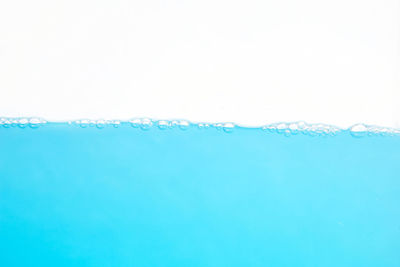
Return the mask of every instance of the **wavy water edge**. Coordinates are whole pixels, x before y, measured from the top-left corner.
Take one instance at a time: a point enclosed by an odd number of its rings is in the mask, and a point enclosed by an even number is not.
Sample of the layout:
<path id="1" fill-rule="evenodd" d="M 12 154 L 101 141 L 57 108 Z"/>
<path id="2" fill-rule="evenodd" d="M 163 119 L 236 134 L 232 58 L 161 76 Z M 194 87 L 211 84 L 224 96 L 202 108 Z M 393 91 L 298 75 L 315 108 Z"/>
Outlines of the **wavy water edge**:
<path id="1" fill-rule="evenodd" d="M 229 133 L 233 132 L 236 128 L 261 130 L 265 132 L 283 134 L 288 136 L 295 135 L 300 133 L 312 136 L 333 136 L 342 132 L 349 132 L 353 137 L 374 136 L 400 136 L 400 129 L 396 128 L 365 124 L 361 123 L 355 124 L 347 128 L 343 128 L 328 124 L 320 123 L 308 123 L 303 121 L 287 122 L 278 122 L 256 127 L 243 126 L 232 122 L 209 123 L 207 122 L 191 122 L 187 120 L 159 120 L 147 118 L 135 118 L 128 120 L 84 119 L 65 121 L 48 121 L 42 118 L 34 117 L 0 117 L 0 128 L 11 128 L 15 127 L 20 128 L 38 128 L 50 124 L 60 124 L 65 125 L 78 126 L 82 128 L 93 127 L 100 129 L 107 127 L 117 127 L 129 126 L 143 130 L 148 130 L 152 128 L 162 130 L 175 129 L 187 130 L 193 128 L 203 129 L 212 128 Z"/>

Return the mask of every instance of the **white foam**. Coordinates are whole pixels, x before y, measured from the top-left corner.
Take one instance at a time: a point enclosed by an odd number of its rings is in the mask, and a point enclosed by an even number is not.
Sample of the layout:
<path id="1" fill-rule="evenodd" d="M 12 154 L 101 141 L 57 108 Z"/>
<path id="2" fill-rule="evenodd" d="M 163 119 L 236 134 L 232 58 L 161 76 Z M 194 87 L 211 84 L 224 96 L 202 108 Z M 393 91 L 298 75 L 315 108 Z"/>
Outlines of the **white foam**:
<path id="1" fill-rule="evenodd" d="M 312 136 L 333 136 L 339 133 L 349 132 L 353 137 L 376 136 L 389 136 L 400 135 L 400 129 L 359 123 L 347 128 L 341 128 L 332 125 L 320 123 L 307 123 L 303 121 L 296 122 L 279 122 L 270 124 L 260 127 L 247 127 L 241 126 L 239 128 L 260 129 L 266 132 L 282 134 L 286 136 L 297 135 L 299 133 Z M 50 122 L 53 123 L 66 123 L 69 125 L 76 125 L 82 128 L 93 127 L 100 129 L 110 126 L 117 128 L 126 123 L 132 127 L 143 130 L 149 130 L 153 128 L 161 130 L 176 129 L 187 130 L 193 127 L 199 129 L 204 129 L 213 128 L 217 130 L 222 130 L 227 133 L 233 132 L 239 125 L 232 122 L 210 123 L 203 122 L 193 123 L 187 120 L 153 120 L 149 118 L 134 118 L 128 121 L 97 119 L 98 120 L 87 119 L 83 119 L 65 122 Z M 10 118 L 4 117 L 0 117 L 0 125 L 4 128 L 16 127 L 23 128 L 28 126 L 31 128 L 37 128 L 48 123 L 46 120 L 34 117 Z"/>

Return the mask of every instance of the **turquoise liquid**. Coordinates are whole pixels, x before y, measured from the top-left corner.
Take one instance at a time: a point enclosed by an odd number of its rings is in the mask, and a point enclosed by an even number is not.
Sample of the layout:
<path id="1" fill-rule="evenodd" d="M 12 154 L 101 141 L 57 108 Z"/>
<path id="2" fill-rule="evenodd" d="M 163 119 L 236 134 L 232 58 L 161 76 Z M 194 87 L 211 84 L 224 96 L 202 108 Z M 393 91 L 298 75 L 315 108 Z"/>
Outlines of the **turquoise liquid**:
<path id="1" fill-rule="evenodd" d="M 13 126 L 0 128 L 0 266 L 8 267 L 19 266 L 72 266 L 76 267 L 137 266 L 231 266 L 353 266 L 400 266 L 400 137 L 378 135 L 355 137 L 346 130 L 340 131 L 333 136 L 296 133 L 290 135 L 248 128 L 220 129 L 216 127 L 201 129 L 195 125 L 166 129 L 155 127 L 133 127 L 128 123 L 123 123 L 116 128 L 109 125 L 98 127 L 88 125 L 78 126 L 65 123 L 48 123 L 37 128 Z"/>

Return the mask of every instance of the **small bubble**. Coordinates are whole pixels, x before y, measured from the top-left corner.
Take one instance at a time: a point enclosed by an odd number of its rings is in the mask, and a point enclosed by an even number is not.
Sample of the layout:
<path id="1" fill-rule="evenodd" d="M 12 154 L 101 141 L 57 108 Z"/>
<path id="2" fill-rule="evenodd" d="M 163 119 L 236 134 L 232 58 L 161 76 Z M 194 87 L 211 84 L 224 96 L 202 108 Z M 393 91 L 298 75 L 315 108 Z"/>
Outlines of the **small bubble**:
<path id="1" fill-rule="evenodd" d="M 23 118 L 22 118 L 18 120 L 18 127 L 23 128 L 25 128 L 27 125 L 29 121 L 27 120 L 29 119 Z"/>
<path id="2" fill-rule="evenodd" d="M 218 130 L 222 130 L 223 128 L 223 124 L 221 123 L 217 123 L 213 124 L 214 128 Z"/>
<path id="3" fill-rule="evenodd" d="M 11 126 L 13 127 L 15 127 L 19 126 L 19 120 L 17 119 L 12 119 L 11 122 L 12 123 Z"/>
<path id="4" fill-rule="evenodd" d="M 277 132 L 286 135 L 284 136 L 289 136 L 290 134 L 290 130 L 288 129 L 288 125 L 285 123 L 279 123 L 276 127 Z"/>
<path id="5" fill-rule="evenodd" d="M 362 137 L 367 135 L 368 131 L 368 127 L 366 125 L 362 124 L 357 124 L 355 125 L 354 125 L 349 129 L 352 136 L 355 137 Z"/>
<path id="6" fill-rule="evenodd" d="M 229 133 L 233 132 L 233 131 L 235 127 L 236 126 L 232 123 L 225 123 L 223 126 L 223 128 L 224 132 Z"/>
<path id="7" fill-rule="evenodd" d="M 41 119 L 37 118 L 31 118 L 29 121 L 29 126 L 32 128 L 38 128 L 42 122 Z"/>
<path id="8" fill-rule="evenodd" d="M 141 123 L 141 120 L 139 119 L 133 119 L 129 121 L 131 122 L 130 123 L 133 128 L 139 128 Z"/>
<path id="9" fill-rule="evenodd" d="M 105 127 L 106 123 L 106 121 L 104 120 L 97 120 L 96 123 L 96 127 L 99 129 L 103 129 Z"/>
<path id="10" fill-rule="evenodd" d="M 207 123 L 198 123 L 197 126 L 199 129 L 205 129 L 210 127 L 211 126 Z"/>
<path id="11" fill-rule="evenodd" d="M 279 130 L 286 129 L 288 127 L 286 123 L 280 123 L 277 125 L 277 129 Z"/>
<path id="12" fill-rule="evenodd" d="M 273 133 L 277 131 L 277 129 L 276 124 L 268 124 L 270 125 L 266 125 L 262 127 L 262 128 L 263 131 L 267 131 L 271 133 Z"/>
<path id="13" fill-rule="evenodd" d="M 179 121 L 175 120 L 173 120 L 172 122 L 171 120 L 170 127 L 173 128 L 179 126 Z"/>
<path id="14" fill-rule="evenodd" d="M 299 121 L 298 123 L 297 121 L 297 125 L 299 129 L 299 130 L 303 130 L 307 128 L 308 125 L 303 121 Z"/>
<path id="15" fill-rule="evenodd" d="M 9 119 L 3 118 L 1 118 L 0 122 L 1 126 L 2 124 L 4 128 L 8 128 L 10 127 L 12 123 Z"/>
<path id="16" fill-rule="evenodd" d="M 291 131 L 298 131 L 299 129 L 299 127 L 297 123 L 290 123 L 288 127 Z"/>
<path id="17" fill-rule="evenodd" d="M 168 121 L 162 120 L 160 121 L 158 121 L 157 125 L 160 130 L 163 130 L 168 129 L 169 125 Z"/>
<path id="18" fill-rule="evenodd" d="M 291 123 L 288 125 L 288 129 L 289 129 L 291 134 L 298 134 L 298 133 L 300 130 L 299 124 L 297 123 Z"/>
<path id="19" fill-rule="evenodd" d="M 111 121 L 107 121 L 106 124 L 110 124 L 111 125 L 115 128 L 117 128 L 121 125 L 121 121 L 117 120 L 109 120 Z"/>
<path id="20" fill-rule="evenodd" d="M 178 125 L 181 130 L 187 130 L 190 126 L 190 122 L 189 122 L 185 120 L 181 120 L 180 122 L 179 120 L 179 125 Z"/>
<path id="21" fill-rule="evenodd" d="M 153 124 L 151 120 L 147 118 L 145 118 L 141 120 L 140 127 L 143 130 L 148 130 L 152 127 L 152 123 Z"/>
<path id="22" fill-rule="evenodd" d="M 85 128 L 89 126 L 90 122 L 88 119 L 81 119 L 83 120 L 78 121 L 80 120 L 77 121 L 78 125 L 82 128 Z"/>

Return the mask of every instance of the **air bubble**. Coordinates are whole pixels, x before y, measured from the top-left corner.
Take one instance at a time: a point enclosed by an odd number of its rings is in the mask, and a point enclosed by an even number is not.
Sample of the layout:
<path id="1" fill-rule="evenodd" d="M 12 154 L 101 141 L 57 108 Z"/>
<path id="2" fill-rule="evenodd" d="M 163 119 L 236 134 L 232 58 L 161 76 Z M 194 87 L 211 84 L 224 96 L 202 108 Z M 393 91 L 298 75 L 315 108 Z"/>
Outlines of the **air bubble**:
<path id="1" fill-rule="evenodd" d="M 307 124 L 303 121 L 298 122 L 296 123 L 299 130 L 303 130 L 307 128 Z"/>
<path id="2" fill-rule="evenodd" d="M 286 123 L 279 123 L 276 128 L 277 128 L 279 132 L 279 130 L 284 130 L 288 127 Z"/>
<path id="3" fill-rule="evenodd" d="M 275 124 L 270 124 L 272 125 L 266 126 L 266 130 L 270 132 L 271 133 L 277 132 L 277 128 Z"/>
<path id="4" fill-rule="evenodd" d="M 291 131 L 298 131 L 299 129 L 299 127 L 297 123 L 290 123 L 288 127 Z"/>
<path id="5" fill-rule="evenodd" d="M 99 129 L 103 129 L 105 127 L 106 123 L 106 121 L 104 120 L 97 120 L 96 123 L 96 127 Z"/>
<path id="6" fill-rule="evenodd" d="M 339 128 L 324 124 L 307 124 L 301 120 L 300 122 L 282 123 L 275 123 L 261 127 L 263 131 L 273 132 L 272 133 L 276 132 L 283 135 L 288 136 L 295 135 L 300 133 L 311 136 L 319 136 L 334 135 L 341 130 Z"/>
<path id="7" fill-rule="evenodd" d="M 133 119 L 129 121 L 131 122 L 130 123 L 133 128 L 139 128 L 141 123 L 141 120 L 139 119 Z"/>
<path id="8" fill-rule="evenodd" d="M 9 128 L 11 125 L 11 121 L 8 119 L 4 118 L 0 118 L 0 125 L 1 125 L 5 128 Z"/>
<path id="9" fill-rule="evenodd" d="M 221 123 L 217 123 L 213 124 L 214 128 L 218 130 L 222 130 L 223 128 L 223 124 Z"/>
<path id="10" fill-rule="evenodd" d="M 22 118 L 18 120 L 18 127 L 23 128 L 25 128 L 27 125 L 29 121 L 27 120 L 29 119 L 23 118 Z"/>
<path id="11" fill-rule="evenodd" d="M 223 123 L 223 128 L 224 132 L 229 133 L 233 132 L 233 131 L 235 127 L 236 126 L 232 123 L 225 123 L 224 125 Z"/>
<path id="12" fill-rule="evenodd" d="M 16 119 L 12 119 L 10 120 L 11 122 L 11 126 L 14 127 L 18 126 L 19 125 L 19 121 Z"/>
<path id="13" fill-rule="evenodd" d="M 140 128 L 143 130 L 148 130 L 152 127 L 152 123 L 153 124 L 151 120 L 147 118 L 145 118 L 141 120 Z"/>
<path id="14" fill-rule="evenodd" d="M 193 126 L 202 129 L 212 128 L 229 133 L 233 131 L 237 126 L 232 122 L 210 124 L 205 122 L 193 124 L 186 120 L 175 120 L 171 121 L 165 120 L 154 121 L 148 118 L 134 119 L 127 122 L 122 122 L 118 120 L 95 120 L 83 119 L 75 121 L 69 121 L 68 125 L 77 125 L 82 128 L 91 127 L 96 127 L 101 129 L 110 125 L 116 128 L 125 123 L 129 123 L 134 128 L 139 128 L 143 130 L 148 130 L 155 124 L 161 130 L 170 129 L 176 127 L 182 130 L 186 130 Z M 333 136 L 345 130 L 331 125 L 321 123 L 313 124 L 308 124 L 302 121 L 297 122 L 282 122 L 270 124 L 259 128 L 260 130 L 281 134 L 287 136 L 295 135 L 300 133 L 311 136 Z M 353 137 L 375 136 L 400 136 L 400 129 L 362 124 L 356 124 L 346 129 Z M 10 118 L 2 117 L 0 120 L 0 127 L 6 128 L 15 127 L 23 128 L 28 127 L 33 128 L 37 128 L 48 122 L 42 119 L 34 117 L 30 118 Z"/>
<path id="15" fill-rule="evenodd" d="M 302 132 L 307 128 L 307 124 L 305 122 L 299 121 L 301 122 L 294 122 L 289 124 L 288 127 L 291 133 L 294 134 L 299 134 L 297 133 Z"/>
<path id="16" fill-rule="evenodd" d="M 89 126 L 92 127 L 98 126 L 97 125 L 97 121 L 95 120 L 90 120 L 89 122 Z"/>
<path id="17" fill-rule="evenodd" d="M 21 118 L 0 118 L 0 126 L 3 126 L 4 128 L 17 127 L 21 128 L 25 128 L 29 126 L 31 128 L 37 128 L 41 125 L 45 123 L 46 123 L 46 121 L 39 118 L 27 118 L 23 117 Z"/>
<path id="18" fill-rule="evenodd" d="M 187 120 L 182 120 L 181 122 L 180 120 L 178 125 L 181 130 L 187 130 L 190 126 L 190 122 L 186 121 Z"/>
<path id="19" fill-rule="evenodd" d="M 32 118 L 30 119 L 29 120 L 29 126 L 32 128 L 37 128 L 42 124 L 45 122 L 38 118 Z"/>
<path id="20" fill-rule="evenodd" d="M 169 128 L 169 126 L 170 126 L 168 121 L 162 120 L 157 122 L 157 127 L 161 130 L 165 130 Z"/>
<path id="21" fill-rule="evenodd" d="M 175 128 L 175 127 L 179 126 L 179 121 L 175 120 L 174 120 L 170 122 L 170 126 L 171 128 Z"/>
<path id="22" fill-rule="evenodd" d="M 111 120 L 113 121 L 109 121 L 108 124 L 111 124 L 114 128 L 118 128 L 121 124 L 121 121 L 117 120 Z"/>
<path id="23" fill-rule="evenodd" d="M 139 128 L 143 130 L 149 130 L 152 126 L 153 124 L 151 120 L 147 118 L 144 118 L 140 119 L 133 119 L 129 121 L 132 127 L 135 128 Z"/>
<path id="24" fill-rule="evenodd" d="M 210 128 L 210 124 L 206 123 L 198 123 L 197 126 L 199 129 L 203 129 Z"/>
<path id="25" fill-rule="evenodd" d="M 89 126 L 90 122 L 88 119 L 84 119 L 80 120 L 76 121 L 76 122 L 81 128 L 85 128 Z"/>
<path id="26" fill-rule="evenodd" d="M 357 124 L 352 126 L 351 126 L 349 130 L 351 135 L 355 137 L 362 137 L 367 135 L 368 131 L 368 127 L 366 125 L 362 124 Z"/>

